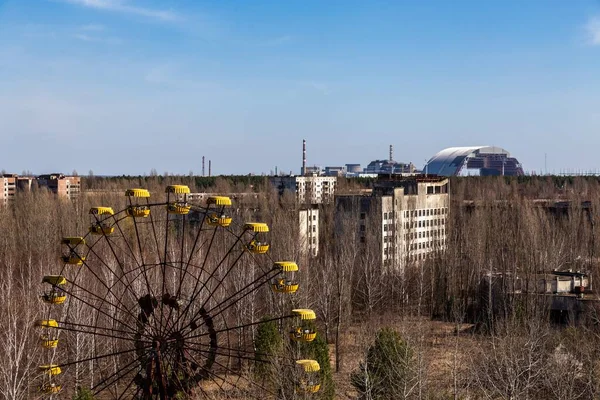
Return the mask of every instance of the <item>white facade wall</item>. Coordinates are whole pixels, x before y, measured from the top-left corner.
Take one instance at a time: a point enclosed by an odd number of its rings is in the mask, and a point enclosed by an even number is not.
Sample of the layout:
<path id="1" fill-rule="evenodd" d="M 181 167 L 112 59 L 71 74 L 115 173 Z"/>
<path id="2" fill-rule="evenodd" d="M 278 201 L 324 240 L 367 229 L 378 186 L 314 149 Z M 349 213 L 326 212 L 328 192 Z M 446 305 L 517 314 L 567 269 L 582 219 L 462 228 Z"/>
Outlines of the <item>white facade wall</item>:
<path id="1" fill-rule="evenodd" d="M 336 215 L 336 218 L 356 218 L 360 220 L 361 241 L 365 241 L 365 232 L 374 232 L 378 237 L 366 241 L 380 243 L 380 252 L 382 265 L 402 269 L 408 263 L 421 262 L 437 251 L 441 251 L 446 248 L 448 215 L 450 207 L 447 178 L 436 181 L 417 182 L 414 192 L 405 194 L 404 187 L 391 188 L 383 193 L 375 191 L 371 196 L 340 196 L 342 202 L 346 202 L 347 209 L 343 212 L 344 206 L 336 208 L 343 215 Z M 367 228 L 367 224 L 371 226 L 372 230 Z"/>
<path id="2" fill-rule="evenodd" d="M 319 209 L 309 209 L 299 210 L 298 217 L 299 215 L 299 232 L 300 248 L 304 255 L 309 255 L 313 257 L 318 255 L 319 245 Z"/>
<path id="3" fill-rule="evenodd" d="M 338 177 L 319 176 L 295 176 L 277 177 L 271 178 L 272 184 L 279 189 L 294 191 L 300 204 L 319 204 L 332 202 Z"/>

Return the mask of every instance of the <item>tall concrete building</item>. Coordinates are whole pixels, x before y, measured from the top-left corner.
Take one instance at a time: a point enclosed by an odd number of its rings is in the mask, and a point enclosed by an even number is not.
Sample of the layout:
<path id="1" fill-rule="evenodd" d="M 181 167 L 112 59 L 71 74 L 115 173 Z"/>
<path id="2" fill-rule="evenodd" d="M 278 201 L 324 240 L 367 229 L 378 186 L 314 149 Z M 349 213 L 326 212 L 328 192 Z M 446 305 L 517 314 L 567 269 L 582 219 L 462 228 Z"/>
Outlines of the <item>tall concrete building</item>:
<path id="1" fill-rule="evenodd" d="M 68 176 L 58 173 L 37 176 L 37 180 L 39 187 L 44 187 L 53 193 L 57 194 L 60 197 L 67 197 L 71 199 L 78 197 L 81 191 L 81 181 L 79 176 Z"/>
<path id="2" fill-rule="evenodd" d="M 4 205 L 13 200 L 15 196 L 16 192 L 17 175 L 11 174 L 5 174 L 0 177 L 0 205 Z"/>
<path id="3" fill-rule="evenodd" d="M 422 261 L 437 251 L 445 249 L 447 234 L 447 223 L 450 203 L 449 192 L 449 182 L 447 178 L 419 176 L 379 182 L 370 195 L 351 195 L 335 196 L 336 214 L 336 226 L 340 226 L 345 221 L 359 221 L 353 229 L 358 229 L 358 234 L 351 236 L 359 239 L 357 245 L 372 246 L 376 247 L 382 266 L 397 270 L 403 270 L 408 263 Z"/>
<path id="4" fill-rule="evenodd" d="M 297 201 L 301 204 L 320 204 L 333 202 L 337 180 L 336 177 L 312 175 L 310 176 L 279 176 L 271 178 L 271 183 L 275 186 L 282 195 L 286 189 L 296 194 Z"/>
<path id="5" fill-rule="evenodd" d="M 318 207 L 310 207 L 305 209 L 300 209 L 298 212 L 299 226 L 299 238 L 300 250 L 304 256 L 310 256 L 314 257 L 318 255 L 319 247 L 319 211 Z"/>

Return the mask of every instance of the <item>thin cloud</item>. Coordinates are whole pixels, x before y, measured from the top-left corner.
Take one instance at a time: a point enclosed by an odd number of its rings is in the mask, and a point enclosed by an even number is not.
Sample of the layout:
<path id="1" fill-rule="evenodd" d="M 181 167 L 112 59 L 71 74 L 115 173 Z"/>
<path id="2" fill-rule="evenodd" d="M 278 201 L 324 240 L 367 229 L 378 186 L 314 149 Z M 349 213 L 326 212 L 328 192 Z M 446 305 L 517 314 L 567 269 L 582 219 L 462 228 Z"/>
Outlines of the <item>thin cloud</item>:
<path id="1" fill-rule="evenodd" d="M 289 42 L 292 40 L 292 36 L 288 35 L 283 35 L 285 36 L 282 36 L 267 40 L 259 44 L 262 46 L 270 47 L 279 46 Z"/>
<path id="2" fill-rule="evenodd" d="M 161 10 L 136 6 L 127 4 L 125 2 L 117 0 L 62 0 L 66 2 L 84 7 L 96 9 L 123 13 L 141 16 L 159 21 L 170 22 L 179 20 L 180 18 L 177 14 L 169 10 Z"/>
<path id="3" fill-rule="evenodd" d="M 97 37 L 89 35 L 82 33 L 78 33 L 74 35 L 73 36 L 73 37 L 79 40 L 87 42 L 105 43 L 108 44 L 120 44 L 122 41 L 118 38 L 107 38 Z"/>
<path id="4" fill-rule="evenodd" d="M 96 24 L 88 24 L 80 27 L 81 30 L 86 31 L 90 31 L 97 32 L 106 30 L 104 25 Z"/>
<path id="5" fill-rule="evenodd" d="M 588 44 L 595 46 L 600 46 L 600 16 L 596 16 L 591 18 L 586 25 L 585 28 L 587 35 Z"/>
<path id="6" fill-rule="evenodd" d="M 300 85 L 306 87 L 310 88 L 322 94 L 323 95 L 327 96 L 332 93 L 332 91 L 329 85 L 325 83 L 313 81 L 303 81 L 305 82 L 300 82 Z"/>

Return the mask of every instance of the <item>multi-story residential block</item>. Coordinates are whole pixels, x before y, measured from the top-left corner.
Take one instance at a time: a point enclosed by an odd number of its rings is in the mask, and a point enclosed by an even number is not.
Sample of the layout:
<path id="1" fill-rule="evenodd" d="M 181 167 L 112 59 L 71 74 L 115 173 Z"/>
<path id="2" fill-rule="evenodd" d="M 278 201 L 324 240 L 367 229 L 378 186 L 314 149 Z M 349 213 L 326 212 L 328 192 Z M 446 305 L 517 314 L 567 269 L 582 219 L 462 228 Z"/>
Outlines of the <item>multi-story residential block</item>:
<path id="1" fill-rule="evenodd" d="M 319 176 L 315 174 L 308 176 L 277 176 L 271 178 L 271 183 L 278 189 L 281 195 L 286 190 L 296 193 L 298 203 L 303 204 L 318 204 L 329 203 L 333 201 L 337 179 L 335 176 Z"/>
<path id="2" fill-rule="evenodd" d="M 298 211 L 299 227 L 299 241 L 301 251 L 306 255 L 314 257 L 318 255 L 319 245 L 319 210 L 316 206 L 311 208 L 301 209 Z"/>
<path id="3" fill-rule="evenodd" d="M 7 204 L 10 201 L 14 200 L 15 195 L 16 191 L 16 187 L 17 175 L 11 174 L 4 174 L 0 179 L 0 204 L 3 205 Z"/>
<path id="4" fill-rule="evenodd" d="M 446 249 L 447 225 L 449 209 L 449 183 L 447 178 L 420 176 L 379 182 L 370 195 L 351 195 L 335 196 L 336 212 L 336 227 L 347 221 L 358 221 L 352 229 L 358 229 L 358 234 L 353 236 L 365 245 L 376 247 L 382 265 L 401 270 L 410 262 L 419 262 L 424 260 L 436 251 Z"/>
<path id="5" fill-rule="evenodd" d="M 39 187 L 44 187 L 53 193 L 57 194 L 60 197 L 67 197 L 71 199 L 78 197 L 81 191 L 81 181 L 79 176 L 68 176 L 58 173 L 37 176 L 37 180 Z"/>

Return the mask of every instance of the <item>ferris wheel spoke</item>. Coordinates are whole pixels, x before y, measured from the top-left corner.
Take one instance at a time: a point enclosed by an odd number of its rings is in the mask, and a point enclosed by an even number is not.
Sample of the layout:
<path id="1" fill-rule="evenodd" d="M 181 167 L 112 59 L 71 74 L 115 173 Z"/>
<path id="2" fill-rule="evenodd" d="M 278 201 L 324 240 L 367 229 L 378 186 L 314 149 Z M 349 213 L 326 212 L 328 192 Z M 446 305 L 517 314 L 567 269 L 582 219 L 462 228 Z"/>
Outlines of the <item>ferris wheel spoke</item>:
<path id="1" fill-rule="evenodd" d="M 243 255 L 242 251 L 239 256 L 235 259 L 231 266 L 227 271 L 225 275 L 220 279 L 214 278 L 217 282 L 216 287 L 210 291 L 205 300 L 197 312 L 193 314 L 192 319 L 191 317 L 189 322 L 180 330 L 183 330 L 189 327 L 194 323 L 198 316 L 198 314 L 204 310 L 207 302 L 213 296 L 216 291 L 221 285 L 224 280 L 229 273 L 241 258 Z M 214 275 L 214 273 L 212 273 L 207 281 L 203 283 L 203 287 L 205 287 L 209 281 Z M 187 305 L 190 306 L 197 296 L 201 291 L 198 291 L 198 293 L 194 293 L 193 300 Z M 228 256 L 226 255 L 224 259 Z M 229 250 L 231 251 L 233 248 Z"/>
<path id="2" fill-rule="evenodd" d="M 73 282 L 68 282 L 76 288 L 101 301 L 101 304 L 105 303 L 119 311 L 126 313 L 136 320 L 137 318 L 129 309 L 125 308 L 124 309 L 117 305 L 107 300 L 107 296 L 103 297 L 94 293 L 90 291 L 84 287 Z M 86 304 L 110 318 L 116 319 L 114 315 L 111 315 L 101 310 L 101 307 L 92 305 L 74 295 L 72 291 L 70 291 L 65 288 L 64 291 L 80 301 Z M 126 307 L 112 291 L 108 288 L 108 293 L 112 294 L 121 306 Z M 128 325 L 119 320 L 116 320 L 131 329 L 134 333 L 136 330 Z"/>
<path id="3" fill-rule="evenodd" d="M 241 350 L 233 349 L 232 348 L 230 352 L 226 353 L 215 351 L 208 349 L 201 348 L 206 345 L 199 344 L 199 345 L 189 344 L 189 345 L 184 346 L 185 349 L 202 353 L 210 354 L 214 354 L 231 358 L 246 360 L 254 361 L 263 363 L 267 363 L 270 361 L 257 359 L 253 357 L 242 355 L 237 355 L 231 353 L 233 352 L 250 353 L 249 351 L 245 351 Z M 220 349 L 227 349 L 229 348 L 217 347 Z M 261 355 L 267 356 L 271 356 L 273 355 L 263 354 Z"/>
<path id="4" fill-rule="evenodd" d="M 134 358 L 134 360 L 128 363 L 124 366 L 107 377 L 95 385 L 92 389 L 96 395 L 100 393 L 110 387 L 128 374 L 138 369 L 141 370 L 141 368 L 137 364 L 138 360 Z"/>
<path id="5" fill-rule="evenodd" d="M 135 382 L 135 380 L 137 373 L 133 375 L 133 376 L 121 394 L 117 399 L 118 400 L 120 400 L 124 398 L 124 397 L 130 389 Z M 131 399 L 135 399 L 139 390 L 139 389 L 137 390 L 133 398 Z"/>
<path id="6" fill-rule="evenodd" d="M 214 317 L 225 311 L 237 302 L 246 297 L 264 285 L 268 283 L 279 273 L 277 269 L 274 268 L 262 275 L 239 290 L 234 291 L 234 293 L 227 298 L 222 301 L 207 312 Z M 231 303 L 221 310 L 221 306 L 231 301 Z M 215 313 L 213 312 L 218 309 L 218 312 Z"/>
<path id="7" fill-rule="evenodd" d="M 70 325 L 72 324 L 67 322 L 61 321 L 57 321 L 59 326 L 52 329 L 55 329 L 65 331 L 80 333 L 86 334 L 94 336 L 99 336 L 128 341 L 140 341 L 133 338 L 119 336 L 115 335 L 111 335 L 103 333 L 86 330 L 84 330 L 62 326 L 60 326 L 62 324 L 66 324 Z M 97 328 L 92 326 L 88 327 Z M 109 330 L 111 328 L 106 328 Z"/>
<path id="8" fill-rule="evenodd" d="M 71 291 L 65 288 L 61 289 L 67 294 L 82 303 L 88 306 L 107 317 L 112 319 L 117 322 L 121 325 L 129 329 L 131 333 L 135 333 L 136 329 L 131 326 L 123 321 L 117 318 L 114 314 L 110 314 L 93 304 L 85 300 Z M 89 294 L 100 300 L 104 300 L 101 297 L 87 291 L 83 288 L 79 288 Z M 107 301 L 106 303 L 116 309 L 120 309 L 111 303 Z"/>
<path id="9" fill-rule="evenodd" d="M 106 327 L 98 326 L 97 324 L 91 325 L 86 324 L 82 324 L 66 321 L 57 321 L 58 325 L 64 325 L 73 326 L 79 328 L 91 328 L 104 331 L 108 331 L 120 333 L 127 335 L 130 335 L 134 332 L 125 331 L 118 329 Z"/>
<path id="10" fill-rule="evenodd" d="M 224 256 L 219 262 L 213 270 L 206 281 L 201 283 L 202 287 L 200 289 L 198 286 L 201 281 L 202 272 L 204 271 L 204 267 L 208 261 L 209 251 L 206 251 L 204 260 L 202 266 L 201 272 L 195 282 L 194 288 L 192 292 L 192 296 L 182 313 L 178 316 L 173 326 L 177 326 L 177 325 L 181 319 L 187 317 L 190 307 L 197 299 L 200 294 L 206 286 L 209 280 L 213 277 L 215 273 L 227 258 L 233 251 L 239 242 L 240 236 L 233 244 L 228 250 Z M 208 249 L 211 249 L 216 235 L 217 229 L 215 229 Z M 237 259 L 241 258 L 241 254 L 239 258 Z"/>
<path id="11" fill-rule="evenodd" d="M 238 377 L 238 382 L 240 378 L 241 379 L 246 381 L 252 386 L 254 386 L 272 395 L 277 395 L 271 391 L 258 383 L 254 382 L 243 376 L 242 372 L 237 372 L 233 370 L 227 366 L 215 360 L 215 364 L 222 368 L 233 375 Z M 253 398 L 258 399 L 265 399 L 262 397 L 259 398 L 248 393 L 246 394 L 249 395 Z M 208 374 L 218 376 L 211 371 L 207 371 Z M 237 388 L 237 386 L 233 386 Z"/>
<path id="12" fill-rule="evenodd" d="M 266 357 L 270 357 L 290 361 L 295 361 L 295 359 L 291 357 L 281 356 L 273 354 L 262 353 L 258 353 L 253 350 L 246 350 L 228 347 L 225 347 L 220 345 L 216 348 L 229 351 L 230 352 L 226 354 L 222 353 L 217 353 L 215 354 L 228 356 L 237 358 L 237 356 L 230 354 L 233 352 L 248 354 L 256 356 Z M 188 346 L 195 347 L 196 346 L 205 347 L 210 347 L 211 345 L 203 343 L 193 343 Z M 267 361 L 250 357 L 249 360 L 253 360 L 259 362 L 267 362 Z M 207 352 L 210 350 L 197 350 L 200 351 Z"/>
<path id="13" fill-rule="evenodd" d="M 276 317 L 268 319 L 264 319 L 260 321 L 229 327 L 226 327 L 222 329 L 215 329 L 211 332 L 205 332 L 200 334 L 185 336 L 186 340 L 203 337 L 212 334 L 217 333 L 215 334 L 221 333 L 228 332 L 233 330 L 240 329 L 265 323 L 275 321 L 280 321 L 284 319 L 293 318 L 295 315 L 287 315 L 289 316 Z"/>
<path id="14" fill-rule="evenodd" d="M 61 367 L 65 367 L 85 362 L 98 360 L 119 355 L 126 354 L 137 351 L 141 349 L 146 349 L 151 347 L 153 345 L 149 344 L 149 345 L 138 348 L 129 349 L 115 352 L 101 355 L 79 360 L 61 364 L 58 365 Z"/>
<path id="15" fill-rule="evenodd" d="M 204 375 L 219 387 L 222 393 L 226 393 L 226 389 L 223 387 L 223 383 L 227 383 L 227 380 L 221 377 L 215 373 L 207 369 L 201 367 L 204 374 Z M 192 361 L 198 365 L 202 365 L 198 361 L 192 354 L 188 354 L 188 355 L 192 360 Z M 232 386 L 237 389 L 239 389 L 234 383 Z M 215 363 L 222 367 L 222 364 L 215 362 Z M 221 382 L 220 384 L 218 380 L 222 381 Z M 197 386 L 200 387 L 200 385 Z"/>
<path id="16" fill-rule="evenodd" d="M 82 259 L 83 264 L 86 268 L 86 270 L 90 272 L 99 283 L 107 289 L 109 293 L 113 294 L 114 296 L 119 302 L 122 305 L 126 308 L 126 307 L 112 291 L 111 288 L 115 286 L 119 281 L 115 282 L 112 286 L 108 286 L 106 282 L 102 279 L 100 277 L 95 271 L 89 264 L 89 260 L 84 257 L 86 259 Z M 91 247 L 89 249 L 101 262 L 112 274 L 114 276 L 118 278 L 119 276 L 98 256 L 96 254 Z M 132 289 L 131 286 L 126 284 L 125 287 L 128 288 L 131 293 L 135 299 L 135 294 Z M 76 255 L 81 258 L 81 255 L 75 252 Z"/>
<path id="17" fill-rule="evenodd" d="M 141 243 L 137 219 L 134 216 L 133 221 L 134 229 L 136 237 L 139 253 L 141 263 L 137 263 L 139 265 L 145 266 L 144 259 L 144 252 Z M 144 277 L 148 293 L 151 294 L 151 286 L 148 279 L 147 275 L 145 272 L 145 268 L 141 268 L 144 273 Z M 130 200 L 130 206 L 132 206 L 132 201 L 130 197 L 129 202 Z M 126 240 L 127 245 L 129 246 L 128 242 Z M 133 249 L 132 252 L 133 254 Z"/>

